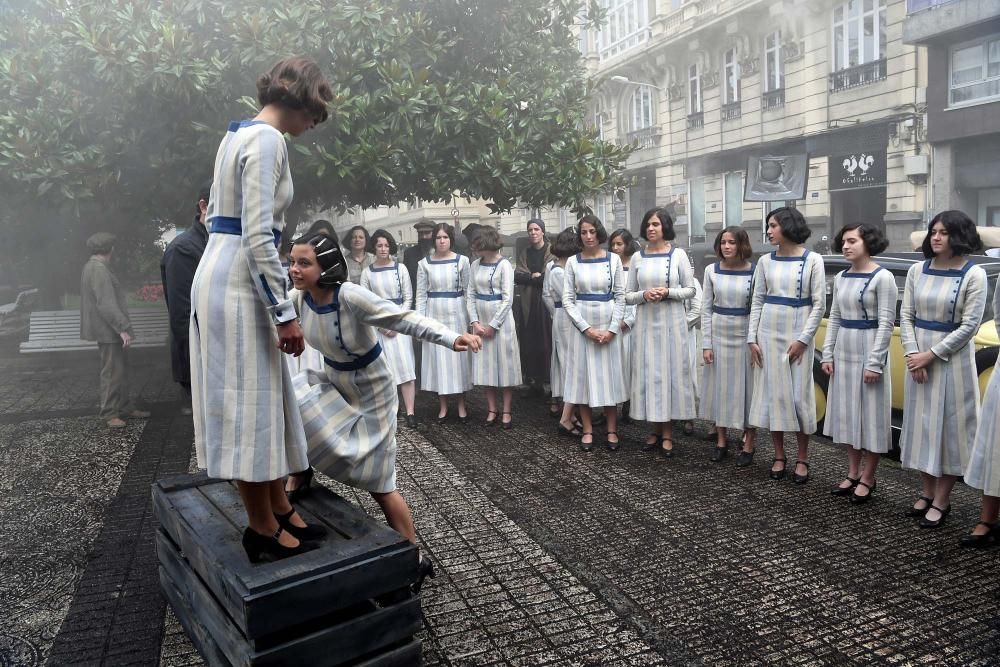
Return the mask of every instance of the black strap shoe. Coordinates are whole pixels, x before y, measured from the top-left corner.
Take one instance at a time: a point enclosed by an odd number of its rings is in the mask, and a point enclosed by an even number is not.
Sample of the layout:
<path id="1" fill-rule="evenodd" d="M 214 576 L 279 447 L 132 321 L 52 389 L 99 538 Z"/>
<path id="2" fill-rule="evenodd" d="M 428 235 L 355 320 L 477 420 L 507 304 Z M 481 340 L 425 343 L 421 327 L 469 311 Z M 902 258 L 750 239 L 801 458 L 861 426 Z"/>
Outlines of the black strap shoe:
<path id="1" fill-rule="evenodd" d="M 793 466 L 792 481 L 796 484 L 805 484 L 810 479 L 809 470 L 809 463 L 806 461 L 796 460 L 795 466 Z M 804 475 L 800 475 L 794 471 L 799 465 L 803 465 L 806 469 L 806 473 Z"/>
<path id="2" fill-rule="evenodd" d="M 980 521 L 975 526 L 981 525 L 987 527 L 987 532 L 979 535 L 972 533 L 962 536 L 959 541 L 960 546 L 967 548 L 975 548 L 980 549 L 992 546 L 996 543 L 997 524 Z"/>
<path id="3" fill-rule="evenodd" d="M 779 462 L 783 464 L 782 468 L 779 470 L 774 470 L 773 466 L 769 473 L 769 477 L 773 480 L 782 480 L 786 475 L 786 468 L 787 458 L 774 458 L 772 464 Z"/>
<path id="4" fill-rule="evenodd" d="M 845 487 L 839 485 L 839 484 L 831 488 L 830 493 L 834 496 L 847 496 L 853 493 L 856 486 L 859 482 L 860 478 L 855 479 L 855 478 L 846 477 L 846 481 L 849 481 L 849 486 Z"/>
<path id="5" fill-rule="evenodd" d="M 850 502 L 853 504 L 864 504 L 870 501 L 873 494 L 877 486 L 877 480 L 870 485 L 864 482 L 859 480 L 854 492 L 850 496 Z M 859 487 L 864 487 L 868 491 L 863 495 L 859 495 L 857 492 Z"/>
<path id="6" fill-rule="evenodd" d="M 251 563 L 271 562 L 298 555 L 317 549 L 319 545 L 314 542 L 300 541 L 298 547 L 287 547 L 279 543 L 280 534 L 284 531 L 280 528 L 271 536 L 264 536 L 248 527 L 244 531 L 242 539 L 242 545 Z"/>
<path id="7" fill-rule="evenodd" d="M 920 527 L 925 528 L 936 528 L 942 525 L 947 517 L 951 510 L 951 504 L 946 508 L 942 509 L 933 504 L 931 504 L 927 511 L 934 509 L 940 513 L 940 517 L 935 520 L 928 519 L 926 515 L 919 522 Z"/>
<path id="8" fill-rule="evenodd" d="M 716 463 L 721 462 L 727 457 L 728 453 L 728 447 L 725 446 L 721 447 L 716 446 L 710 459 L 711 461 Z"/>
<path id="9" fill-rule="evenodd" d="M 751 465 L 753 461 L 754 457 L 755 451 L 746 452 L 745 450 L 741 450 L 736 457 L 735 461 L 736 467 L 747 467 Z"/>
<path id="10" fill-rule="evenodd" d="M 295 489 L 285 492 L 290 503 L 295 503 L 308 496 L 311 492 L 311 484 L 314 474 L 313 468 L 309 467 L 304 471 L 289 474 L 289 477 L 296 479 L 298 483 Z"/>
<path id="11" fill-rule="evenodd" d="M 307 525 L 303 527 L 295 526 L 291 521 L 291 517 L 295 512 L 294 508 L 284 515 L 274 514 L 281 528 L 298 539 L 309 541 L 318 541 L 324 539 L 328 533 L 326 527 L 319 525 Z"/>

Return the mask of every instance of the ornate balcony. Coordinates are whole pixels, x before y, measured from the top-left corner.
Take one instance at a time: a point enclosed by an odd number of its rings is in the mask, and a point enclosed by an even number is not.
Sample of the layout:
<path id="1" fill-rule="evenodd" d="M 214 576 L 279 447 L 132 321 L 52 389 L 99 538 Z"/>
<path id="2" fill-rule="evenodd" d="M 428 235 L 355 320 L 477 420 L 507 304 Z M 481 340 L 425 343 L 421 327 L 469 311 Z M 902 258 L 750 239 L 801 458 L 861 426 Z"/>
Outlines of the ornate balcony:
<path id="1" fill-rule="evenodd" d="M 887 74 L 886 58 L 844 69 L 829 74 L 830 92 L 837 92 L 867 85 L 885 79 Z"/>
<path id="2" fill-rule="evenodd" d="M 774 90 L 763 92 L 761 99 L 761 106 L 763 111 L 769 111 L 779 109 L 783 107 L 785 102 L 785 92 L 784 88 L 779 88 Z"/>
<path id="3" fill-rule="evenodd" d="M 722 121 L 731 121 L 739 119 L 741 116 L 741 103 L 738 101 L 721 106 L 721 117 Z"/>
<path id="4" fill-rule="evenodd" d="M 690 130 L 704 128 L 704 116 L 703 111 L 687 115 L 687 128 Z"/>
<path id="5" fill-rule="evenodd" d="M 644 128 L 627 133 L 624 138 L 626 143 L 631 144 L 637 144 L 639 149 L 646 149 L 655 147 L 659 142 L 661 135 L 657 127 L 653 126 Z"/>

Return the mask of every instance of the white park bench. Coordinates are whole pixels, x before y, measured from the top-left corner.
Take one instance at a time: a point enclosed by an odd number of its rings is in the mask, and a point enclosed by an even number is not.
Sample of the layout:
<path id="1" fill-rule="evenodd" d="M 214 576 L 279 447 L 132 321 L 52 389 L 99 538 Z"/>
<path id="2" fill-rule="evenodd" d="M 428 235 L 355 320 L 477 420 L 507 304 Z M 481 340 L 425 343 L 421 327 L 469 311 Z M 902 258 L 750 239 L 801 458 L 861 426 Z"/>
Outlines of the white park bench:
<path id="1" fill-rule="evenodd" d="M 31 313 L 28 340 L 20 344 L 20 353 L 34 353 L 56 351 L 92 350 L 97 348 L 97 343 L 93 341 L 85 341 L 80 338 L 80 314 L 78 310 L 63 310 L 59 311 L 39 311 Z M 156 347 L 166 345 L 169 333 L 169 316 L 166 308 L 158 309 L 136 309 L 129 312 L 129 318 L 135 335 L 130 347 Z"/>

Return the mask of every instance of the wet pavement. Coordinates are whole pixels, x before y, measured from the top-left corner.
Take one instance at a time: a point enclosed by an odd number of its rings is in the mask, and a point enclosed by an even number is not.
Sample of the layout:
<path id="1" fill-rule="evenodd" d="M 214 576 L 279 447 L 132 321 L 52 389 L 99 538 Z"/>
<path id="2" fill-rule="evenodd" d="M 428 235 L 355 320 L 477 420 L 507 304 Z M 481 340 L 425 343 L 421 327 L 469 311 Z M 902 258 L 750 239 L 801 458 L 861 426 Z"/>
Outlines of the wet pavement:
<path id="1" fill-rule="evenodd" d="M 543 401 L 530 395 L 515 400 L 515 429 L 484 428 L 478 421 L 486 414 L 475 392 L 470 424 L 426 422 L 418 432 L 400 430 L 399 487 L 413 507 L 420 542 L 438 566 L 438 576 L 424 587 L 424 662 L 429 665 L 678 665 L 1000 664 L 1000 551 L 963 551 L 956 542 L 977 520 L 979 495 L 959 484 L 947 523 L 937 531 L 923 530 L 902 514 L 917 496 L 918 476 L 886 461 L 873 502 L 857 507 L 827 492 L 843 476 L 844 454 L 820 438 L 811 447 L 812 480 L 803 486 L 768 479 L 770 450 L 762 433 L 757 459 L 749 469 L 711 463 L 702 422 L 695 437 L 675 437 L 676 457 L 669 460 L 640 450 L 641 425 L 623 427 L 623 448 L 580 453 L 574 441 L 558 437 Z M 97 418 L 97 365 L 84 354 L 59 360 L 0 358 L 0 665 L 82 664 L 195 665 L 202 663 L 158 593 L 148 487 L 155 478 L 191 467 L 191 417 L 183 417 L 166 361 L 149 351 L 134 358 L 131 373 L 136 394 L 154 416 L 110 433 Z M 383 518 L 368 496 L 319 477 L 325 484 Z M 430 417 L 433 402 L 422 396 L 421 411 Z"/>

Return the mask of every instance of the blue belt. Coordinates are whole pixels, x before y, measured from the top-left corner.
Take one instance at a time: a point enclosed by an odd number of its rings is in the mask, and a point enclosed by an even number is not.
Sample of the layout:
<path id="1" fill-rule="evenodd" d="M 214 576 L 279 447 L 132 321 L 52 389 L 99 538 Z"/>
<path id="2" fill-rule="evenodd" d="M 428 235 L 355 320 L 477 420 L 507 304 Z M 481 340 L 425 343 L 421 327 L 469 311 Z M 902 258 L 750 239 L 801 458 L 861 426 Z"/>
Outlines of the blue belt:
<path id="1" fill-rule="evenodd" d="M 554 304 L 554 308 L 562 308 L 563 306 L 562 301 L 554 301 L 553 306 Z"/>
<path id="2" fill-rule="evenodd" d="M 377 342 L 374 347 L 366 353 L 349 362 L 338 362 L 330 359 L 324 356 L 324 360 L 326 364 L 339 371 L 352 371 L 367 367 L 382 353 L 382 346 Z"/>
<path id="3" fill-rule="evenodd" d="M 717 306 L 712 306 L 713 313 L 722 315 L 733 316 L 746 316 L 750 314 L 749 309 L 743 308 L 732 308 Z"/>
<path id="4" fill-rule="evenodd" d="M 923 329 L 942 332 L 950 332 L 959 328 L 960 323 L 952 322 L 946 322 L 926 320 L 918 318 L 914 318 L 914 326 Z"/>
<path id="5" fill-rule="evenodd" d="M 503 297 L 502 294 L 482 294 L 476 293 L 475 296 L 477 300 L 488 301 L 501 301 Z"/>
<path id="6" fill-rule="evenodd" d="M 877 319 L 842 319 L 840 322 L 840 327 L 848 329 L 877 329 L 879 323 Z"/>
<path id="7" fill-rule="evenodd" d="M 578 294 L 575 298 L 579 301 L 606 302 L 612 301 L 614 297 L 613 294 L 591 294 Z"/>
<path id="8" fill-rule="evenodd" d="M 404 301 L 404 299 L 400 297 L 401 298 L 396 298 L 390 299 L 388 300 L 398 305 L 403 305 Z"/>
<path id="9" fill-rule="evenodd" d="M 780 305 L 794 307 L 803 307 L 812 305 L 812 300 L 809 298 L 798 298 L 775 296 L 764 296 L 764 302 L 768 304 Z"/>
<path id="10" fill-rule="evenodd" d="M 465 295 L 463 291 L 446 291 L 442 292 L 432 291 L 428 291 L 427 294 L 427 298 L 459 298 Z"/>
<path id="11" fill-rule="evenodd" d="M 210 219 L 210 232 L 240 236 L 242 236 L 242 228 L 241 219 L 237 217 L 216 216 Z M 281 230 L 277 229 L 271 229 L 274 236 L 274 243 L 276 247 L 280 244 Z"/>

